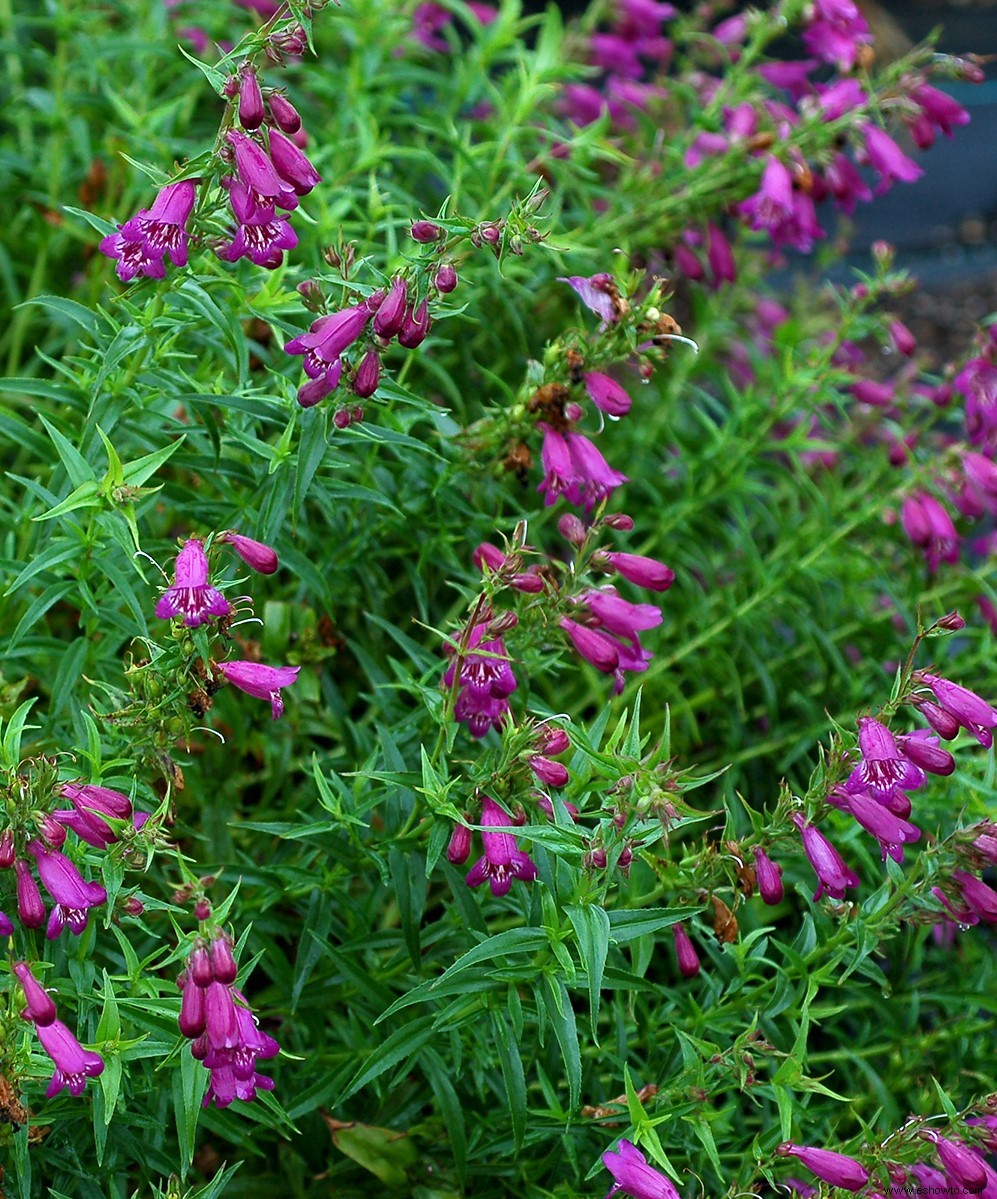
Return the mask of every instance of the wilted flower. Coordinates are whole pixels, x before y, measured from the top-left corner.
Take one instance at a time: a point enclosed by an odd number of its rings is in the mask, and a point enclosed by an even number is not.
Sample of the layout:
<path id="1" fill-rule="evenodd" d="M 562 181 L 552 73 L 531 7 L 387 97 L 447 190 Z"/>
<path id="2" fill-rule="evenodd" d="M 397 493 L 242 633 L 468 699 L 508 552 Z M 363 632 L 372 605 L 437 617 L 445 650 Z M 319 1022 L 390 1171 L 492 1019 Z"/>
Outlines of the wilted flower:
<path id="1" fill-rule="evenodd" d="M 466 877 L 467 884 L 475 888 L 487 879 L 493 894 L 497 897 L 505 895 L 510 889 L 514 877 L 528 882 L 536 877 L 537 869 L 527 853 L 518 850 L 515 838 L 511 833 L 493 831 L 497 827 L 509 827 L 513 820 L 494 800 L 486 796 L 483 801 L 481 824 L 487 827 L 481 832 L 485 853 L 471 869 Z"/>
<path id="2" fill-rule="evenodd" d="M 281 690 L 294 683 L 301 668 L 296 666 L 275 667 L 244 660 L 218 662 L 218 669 L 227 681 L 246 693 L 260 699 L 270 699 L 273 719 L 277 720 L 283 715 L 284 707 Z"/>
<path id="3" fill-rule="evenodd" d="M 231 605 L 217 589 L 208 583 L 209 568 L 202 541 L 193 537 L 185 542 L 177 557 L 175 565 L 175 581 L 164 593 L 156 605 L 155 613 L 161 620 L 181 616 L 186 627 L 196 627 L 214 618 L 228 615 L 231 611 Z"/>

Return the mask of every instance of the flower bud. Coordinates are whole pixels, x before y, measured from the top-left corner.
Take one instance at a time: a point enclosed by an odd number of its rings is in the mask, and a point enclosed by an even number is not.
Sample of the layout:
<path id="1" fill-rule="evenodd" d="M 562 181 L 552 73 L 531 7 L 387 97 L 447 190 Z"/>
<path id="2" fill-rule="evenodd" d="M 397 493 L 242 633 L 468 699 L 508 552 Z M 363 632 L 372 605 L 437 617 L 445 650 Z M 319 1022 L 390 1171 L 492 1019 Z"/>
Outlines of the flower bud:
<path id="1" fill-rule="evenodd" d="M 446 853 L 448 861 L 455 865 L 462 865 L 468 858 L 471 850 L 472 834 L 470 829 L 464 824 L 456 824 L 453 830 Z"/>
<path id="2" fill-rule="evenodd" d="M 444 263 L 439 267 L 434 278 L 434 285 L 440 294 L 448 294 L 454 291 L 458 283 L 458 279 L 456 271 L 454 267 L 451 263 Z"/>
<path id="3" fill-rule="evenodd" d="M 15 858 L 15 846 L 12 829 L 6 828 L 0 836 L 0 868 L 9 868 L 13 865 Z"/>
<path id="4" fill-rule="evenodd" d="M 243 128 L 250 131 L 255 131 L 263 123 L 265 112 L 260 86 L 256 73 L 250 65 L 240 71 L 240 82 L 238 112 L 239 121 Z"/>
<path id="5" fill-rule="evenodd" d="M 699 957 L 683 923 L 679 922 L 672 927 L 676 957 L 681 974 L 687 979 L 697 976 L 701 968 Z"/>
<path id="6" fill-rule="evenodd" d="M 421 220 L 413 223 L 410 229 L 410 236 L 417 242 L 425 244 L 439 241 L 444 235 L 442 228 L 435 223 L 425 220 Z"/>
<path id="7" fill-rule="evenodd" d="M 188 958 L 188 972 L 191 980 L 196 987 L 205 988 L 213 981 L 213 973 L 209 951 L 203 942 L 198 942 L 195 946 Z"/>
<path id="8" fill-rule="evenodd" d="M 221 983 L 228 984 L 234 983 L 237 973 L 237 966 L 232 952 L 231 943 L 228 937 L 222 935 L 215 938 L 212 942 L 210 948 L 211 965 L 214 979 Z"/>
<path id="9" fill-rule="evenodd" d="M 582 544 L 586 537 L 586 529 L 581 520 L 575 514 L 567 513 L 558 518 L 557 526 L 560 533 L 568 542 L 577 546 Z"/>
<path id="10" fill-rule="evenodd" d="M 374 394 L 379 384 L 380 368 L 380 356 L 376 350 L 372 349 L 366 353 L 357 369 L 352 386 L 353 393 L 361 398 L 367 398 Z"/>
<path id="11" fill-rule="evenodd" d="M 380 337 L 389 339 L 395 336 L 401 329 L 405 320 L 407 301 L 407 282 L 399 276 L 393 282 L 387 295 L 378 308 L 373 319 L 373 330 Z"/>
<path id="12" fill-rule="evenodd" d="M 269 106 L 271 115 L 275 124 L 285 133 L 289 135 L 296 133 L 301 128 L 301 118 L 294 106 L 283 93 L 273 92 L 269 98 Z"/>
<path id="13" fill-rule="evenodd" d="M 784 892 L 782 877 L 782 867 L 773 861 L 761 850 L 756 847 L 753 851 L 756 871 L 756 881 L 760 895 L 765 903 L 769 905 L 775 905 L 781 902 Z"/>
<path id="14" fill-rule="evenodd" d="M 415 348 L 423 342 L 429 331 L 431 323 L 427 300 L 423 300 L 414 311 L 410 304 L 406 311 L 402 326 L 398 334 L 398 343 L 406 348 Z"/>

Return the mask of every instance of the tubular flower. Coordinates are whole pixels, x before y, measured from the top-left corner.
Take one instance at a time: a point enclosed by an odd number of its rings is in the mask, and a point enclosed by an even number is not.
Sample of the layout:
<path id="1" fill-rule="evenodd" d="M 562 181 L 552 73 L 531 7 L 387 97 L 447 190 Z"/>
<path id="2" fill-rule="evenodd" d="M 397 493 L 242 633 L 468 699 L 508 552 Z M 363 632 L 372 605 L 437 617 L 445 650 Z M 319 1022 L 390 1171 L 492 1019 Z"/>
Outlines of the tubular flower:
<path id="1" fill-rule="evenodd" d="M 341 354 L 353 344 L 362 334 L 373 314 L 369 306 L 364 302 L 318 319 L 313 323 L 308 333 L 302 334 L 285 344 L 284 349 L 291 354 L 300 354 L 304 355 L 303 368 L 310 379 L 318 379 L 337 363 Z"/>
<path id="2" fill-rule="evenodd" d="M 905 154 L 889 134 L 871 123 L 867 123 L 859 127 L 865 138 L 865 147 L 864 158 L 880 176 L 880 182 L 876 190 L 880 194 L 888 189 L 894 181 L 907 182 L 915 182 L 923 173 L 922 168 Z"/>
<path id="3" fill-rule="evenodd" d="M 43 1048 L 52 1060 L 55 1068 L 45 1096 L 51 1098 L 67 1087 L 74 1097 L 80 1096 L 84 1089 L 87 1079 L 97 1077 L 104 1071 L 104 1061 L 98 1053 L 84 1050 L 68 1027 L 56 1018 L 47 1025 L 36 1025 L 36 1031 Z"/>
<path id="4" fill-rule="evenodd" d="M 120 227 L 117 233 L 105 237 L 98 246 L 102 253 L 117 260 L 115 270 L 121 280 L 128 282 L 138 274 L 161 279 L 165 274 L 165 257 L 168 253 L 175 267 L 185 266 L 188 260 L 188 242 L 186 226 L 195 201 L 195 184 L 186 180 L 162 188 L 150 210 L 142 210 Z"/>
<path id="5" fill-rule="evenodd" d="M 45 920 L 46 910 L 40 891 L 27 861 L 19 858 L 14 863 L 18 917 L 24 928 L 38 928 Z"/>
<path id="6" fill-rule="evenodd" d="M 889 855 L 896 863 L 902 863 L 904 856 L 903 847 L 905 843 L 917 841 L 920 837 L 921 830 L 893 812 L 868 791 L 849 790 L 840 795 L 840 805 L 853 816 L 863 828 L 879 841 L 883 860 Z"/>
<path id="7" fill-rule="evenodd" d="M 684 924 L 680 922 L 672 926 L 674 946 L 679 969 L 684 978 L 692 978 L 698 975 L 700 971 L 700 959 L 690 938 Z"/>
<path id="8" fill-rule="evenodd" d="M 857 1192 L 868 1183 L 870 1175 L 868 1171 L 854 1158 L 829 1150 L 798 1145 L 788 1142 L 780 1145 L 775 1152 L 785 1156 L 795 1156 L 816 1176 L 830 1185 Z"/>
<path id="9" fill-rule="evenodd" d="M 290 211 L 298 206 L 298 196 L 288 182 L 280 176 L 273 163 L 261 146 L 245 134 L 231 129 L 226 135 L 227 140 L 233 148 L 238 179 L 246 187 L 251 205 L 255 208 L 269 209 L 277 207 Z"/>
<path id="10" fill-rule="evenodd" d="M 293 249 L 298 243 L 297 235 L 287 220 L 277 216 L 275 207 L 254 204 L 247 186 L 238 180 L 233 180 L 229 189 L 229 196 L 237 226 L 230 242 L 217 250 L 218 256 L 226 261 L 233 262 L 247 256 L 255 265 L 271 269 L 280 266 L 283 260 L 283 251 Z"/>
<path id="11" fill-rule="evenodd" d="M 284 134 L 274 129 L 269 133 L 269 147 L 272 163 L 278 175 L 291 186 L 296 194 L 300 196 L 308 193 L 321 181 L 321 177 L 305 154 Z"/>
<path id="12" fill-rule="evenodd" d="M 817 901 L 825 892 L 836 899 L 844 899 L 846 886 L 859 886 L 859 877 L 846 866 L 838 851 L 816 827 L 807 823 L 799 813 L 794 813 L 792 819 L 801 833 L 804 850 L 818 878 L 818 886 L 813 898 Z"/>
<path id="13" fill-rule="evenodd" d="M 599 372 L 592 371 L 585 374 L 584 381 L 586 391 L 593 404 L 601 411 L 612 417 L 622 417 L 630 411 L 632 403 L 631 398 L 621 385 L 609 376 Z"/>
<path id="14" fill-rule="evenodd" d="M 997 924 L 997 891 L 967 871 L 953 871 L 952 880 L 959 886 L 962 899 L 971 914 L 986 923 Z"/>
<path id="15" fill-rule="evenodd" d="M 775 905 L 782 901 L 784 891 L 784 887 L 782 879 L 782 866 L 773 861 L 762 849 L 754 848 L 753 853 L 755 862 L 756 880 L 761 897 L 766 904 Z"/>
<path id="16" fill-rule="evenodd" d="M 858 738 L 862 759 L 847 780 L 849 789 L 865 789 L 882 803 L 886 802 L 895 790 L 914 790 L 924 785 L 926 778 L 924 771 L 905 755 L 888 727 L 874 718 L 862 718 L 858 721 L 859 731 Z"/>
<path id="17" fill-rule="evenodd" d="M 524 881 L 532 881 L 537 875 L 536 867 L 528 855 L 517 848 L 515 837 L 511 833 L 494 831 L 495 828 L 507 827 L 512 824 L 512 819 L 494 800 L 486 796 L 483 801 L 481 819 L 484 854 L 466 875 L 467 886 L 475 887 L 488 880 L 493 895 L 500 898 L 509 892 L 514 877 Z"/>
<path id="18" fill-rule="evenodd" d="M 861 46 L 872 42 L 872 37 L 866 20 L 853 0 L 816 0 L 810 11 L 808 25 L 803 34 L 803 40 L 807 53 L 814 55 L 826 63 L 837 66 L 840 71 L 849 71 L 854 67 Z"/>
<path id="19" fill-rule="evenodd" d="M 565 436 L 570 458 L 572 473 L 582 493 L 581 500 L 574 500 L 570 493 L 567 497 L 575 503 L 583 502 L 585 510 L 589 511 L 609 496 L 615 488 L 629 481 L 627 476 L 611 468 L 593 442 L 582 434 L 569 432 Z"/>
<path id="20" fill-rule="evenodd" d="M 603 1164 L 614 1178 L 614 1183 L 605 1199 L 618 1194 L 628 1196 L 632 1199 L 679 1199 L 678 1191 L 669 1179 L 648 1164 L 646 1158 L 632 1142 L 622 1138 L 615 1151 L 611 1149 L 602 1155 Z"/>
<path id="21" fill-rule="evenodd" d="M 218 663 L 218 668 L 227 681 L 249 695 L 262 699 L 270 699 L 273 719 L 277 720 L 283 715 L 284 707 L 281 690 L 293 684 L 299 675 L 300 667 L 295 666 L 275 667 L 244 660 L 238 660 Z"/>
<path id="22" fill-rule="evenodd" d="M 446 670 L 442 682 L 443 687 L 459 689 L 454 708 L 454 718 L 461 723 L 465 723 L 474 737 L 483 737 L 489 728 L 501 729 L 509 709 L 508 696 L 518 687 L 502 637 L 485 639 L 489 621 L 482 621 L 474 625 L 463 644 L 463 638 L 447 646 L 447 652 L 457 655 Z"/>
<path id="23" fill-rule="evenodd" d="M 674 582 L 674 571 L 659 561 L 645 556 L 619 552 L 609 552 L 604 555 L 605 560 L 618 574 L 637 585 L 656 591 L 667 591 Z"/>
<path id="24" fill-rule="evenodd" d="M 221 593 L 208 582 L 209 568 L 202 541 L 196 538 L 186 540 L 177 556 L 174 582 L 164 593 L 156 605 L 155 614 L 159 619 L 183 618 L 183 623 L 188 627 L 195 627 L 208 622 L 213 618 L 227 616 L 231 611 L 231 606 Z"/>
<path id="25" fill-rule="evenodd" d="M 36 859 L 39 876 L 46 889 L 56 902 L 50 917 L 46 933 L 48 940 L 57 937 L 67 923 L 75 935 L 80 935 L 86 929 L 89 908 L 105 903 L 108 896 L 103 886 L 85 881 L 70 859 L 57 850 L 47 848 L 40 840 L 33 840 L 26 846 Z"/>
<path id="26" fill-rule="evenodd" d="M 271 546 L 240 534 L 231 529 L 219 535 L 218 540 L 230 544 L 243 561 L 255 571 L 267 575 L 275 573 L 279 565 L 277 553 Z"/>
<path id="27" fill-rule="evenodd" d="M 616 323 L 625 312 L 624 302 L 620 296 L 613 277 L 607 273 L 599 273 L 589 277 L 558 277 L 557 281 L 567 283 L 575 292 L 588 309 L 600 318 L 600 332 Z"/>

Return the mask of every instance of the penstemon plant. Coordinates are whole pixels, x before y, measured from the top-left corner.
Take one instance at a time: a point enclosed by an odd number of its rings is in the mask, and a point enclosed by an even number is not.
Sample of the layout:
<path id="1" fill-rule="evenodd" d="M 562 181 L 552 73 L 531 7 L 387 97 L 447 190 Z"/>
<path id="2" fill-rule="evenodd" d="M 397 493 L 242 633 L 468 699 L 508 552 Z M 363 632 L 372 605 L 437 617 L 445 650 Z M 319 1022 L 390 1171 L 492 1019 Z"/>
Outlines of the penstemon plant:
<path id="1" fill-rule="evenodd" d="M 502 3 L 285 0 L 0 8 L 12 94 L 5 112 L 10 237 L 0 267 L 13 314 L 0 334 L 3 546 L 0 585 L 0 1193 L 78 1197 L 360 1196 L 696 1199 L 699 1195 L 997 1193 L 997 1098 L 992 1064 L 997 828 L 993 807 L 997 319 L 947 362 L 906 328 L 896 302 L 919 285 L 880 241 L 863 271 L 836 269 L 857 207 L 922 175 L 921 154 L 970 119 L 962 101 L 984 67 L 922 46 L 886 61 L 853 0 L 777 0 L 765 7 L 598 0 L 573 19 Z"/>

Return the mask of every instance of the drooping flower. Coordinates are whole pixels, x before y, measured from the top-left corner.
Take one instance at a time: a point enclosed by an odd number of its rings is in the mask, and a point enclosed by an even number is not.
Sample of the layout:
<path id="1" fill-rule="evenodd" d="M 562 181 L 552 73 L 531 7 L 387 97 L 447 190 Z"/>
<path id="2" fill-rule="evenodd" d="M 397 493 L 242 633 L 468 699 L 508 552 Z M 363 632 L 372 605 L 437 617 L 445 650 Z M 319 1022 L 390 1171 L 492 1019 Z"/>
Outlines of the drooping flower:
<path id="1" fill-rule="evenodd" d="M 629 1140 L 621 1139 L 616 1149 L 607 1151 L 602 1156 L 603 1163 L 614 1179 L 614 1183 L 607 1195 L 606 1199 L 618 1194 L 636 1199 L 679 1199 L 678 1191 L 668 1178 L 649 1165 L 643 1153 Z"/>
<path id="2" fill-rule="evenodd" d="M 206 1107 L 213 1103 L 218 1108 L 225 1108 L 236 1098 L 246 1102 L 254 1100 L 257 1089 L 272 1090 L 274 1083 L 272 1079 L 257 1072 L 256 1065 L 257 1061 L 271 1059 L 279 1053 L 279 1045 L 275 1039 L 260 1029 L 257 1019 L 249 1009 L 240 993 L 234 993 L 241 1002 L 235 1006 L 235 1040 L 231 1046 L 217 1047 L 211 1046 L 202 1061 L 211 1073 L 209 1087 L 202 1104 Z"/>
<path id="3" fill-rule="evenodd" d="M 219 535 L 218 541 L 230 544 L 236 552 L 253 570 L 266 575 L 275 573 L 279 565 L 278 555 L 271 546 L 238 533 L 233 530 L 228 530 Z"/>
<path id="4" fill-rule="evenodd" d="M 579 504 L 582 498 L 581 479 L 576 475 L 567 441 L 562 433 L 541 422 L 539 427 L 543 430 L 541 461 L 545 476 L 537 489 L 539 493 L 545 494 L 545 506 L 551 506 L 562 493 L 571 503 Z"/>
<path id="5" fill-rule="evenodd" d="M 272 160 L 258 143 L 240 131 L 230 130 L 225 137 L 233 148 L 238 180 L 246 187 L 251 205 L 267 210 L 276 207 L 290 211 L 298 207 L 299 201 L 295 190 L 278 173 Z"/>
<path id="6" fill-rule="evenodd" d="M 495 832 L 495 828 L 510 827 L 513 819 L 493 800 L 487 796 L 483 799 L 481 823 L 485 827 L 481 833 L 485 853 L 466 875 L 466 883 L 475 888 L 487 879 L 494 896 L 501 897 L 509 892 L 514 878 L 529 882 L 537 876 L 536 868 L 529 855 L 518 849 L 514 835 L 507 832 Z"/>
<path id="7" fill-rule="evenodd" d="M 986 923 L 997 924 L 997 892 L 982 880 L 966 871 L 953 871 L 952 880 L 959 886 L 962 898 L 969 912 Z"/>
<path id="8" fill-rule="evenodd" d="M 905 497 L 901 507 L 901 521 L 905 531 L 912 542 L 923 550 L 930 570 L 935 571 L 942 562 L 953 564 L 959 559 L 959 535 L 947 510 L 935 497 L 925 492 L 919 492 Z"/>
<path id="9" fill-rule="evenodd" d="M 825 892 L 836 899 L 844 899 L 846 886 L 859 886 L 860 879 L 844 862 L 837 850 L 818 828 L 807 823 L 801 814 L 795 812 L 791 818 L 800 831 L 804 850 L 818 878 L 818 886 L 813 897 L 817 901 Z"/>
<path id="10" fill-rule="evenodd" d="M 141 210 L 114 233 L 104 238 L 99 245 L 100 252 L 118 261 L 115 269 L 119 278 L 126 282 L 141 274 L 162 279 L 165 274 L 165 257 L 168 253 L 175 266 L 185 266 L 188 259 L 188 240 L 186 226 L 195 201 L 195 184 L 191 181 L 185 180 L 164 187 L 159 193 L 151 208 Z"/>
<path id="11" fill-rule="evenodd" d="M 57 937 L 67 923 L 75 935 L 80 935 L 86 929 L 89 908 L 106 903 L 107 893 L 102 885 L 88 882 L 82 877 L 73 862 L 60 851 L 48 848 L 40 840 L 32 840 L 26 846 L 35 858 L 39 876 L 43 885 L 56 902 L 50 917 L 46 933 L 48 940 Z"/>
<path id="12" fill-rule="evenodd" d="M 857 1192 L 868 1183 L 870 1175 L 862 1164 L 852 1157 L 829 1150 L 814 1147 L 802 1146 L 787 1142 L 780 1145 L 776 1150 L 777 1154 L 795 1156 L 816 1176 L 831 1185 Z"/>
<path id="13" fill-rule="evenodd" d="M 584 509 L 588 512 L 609 496 L 615 488 L 629 481 L 627 476 L 609 466 L 603 455 L 589 438 L 577 432 L 568 432 L 564 438 L 568 448 L 573 476 L 581 490 Z"/>
<path id="14" fill-rule="evenodd" d="M 46 1025 L 36 1025 L 36 1032 L 44 1050 L 52 1060 L 55 1067 L 52 1078 L 46 1091 L 46 1097 L 51 1098 L 67 1087 L 74 1097 L 80 1096 L 84 1089 L 87 1079 L 97 1077 L 103 1072 L 104 1064 L 102 1057 L 96 1052 L 84 1050 L 74 1035 L 62 1021 L 56 1019 Z"/>
<path id="15" fill-rule="evenodd" d="M 932 1130 L 924 1130 L 921 1135 L 933 1144 L 944 1169 L 947 1178 L 968 1192 L 979 1192 L 987 1182 L 986 1168 L 984 1159 L 963 1143 L 940 1136 Z"/>
<path id="16" fill-rule="evenodd" d="M 315 320 L 308 332 L 300 335 L 285 344 L 284 349 L 291 354 L 300 354 L 304 356 L 303 367 L 310 379 L 317 379 L 338 363 L 341 354 L 361 336 L 373 314 L 366 301 Z"/>
<path id="17" fill-rule="evenodd" d="M 273 719 L 277 720 L 283 715 L 284 705 L 281 690 L 293 684 L 298 676 L 301 667 L 293 666 L 276 667 L 245 660 L 218 662 L 218 669 L 227 681 L 249 695 L 262 699 L 270 699 Z"/>
<path id="18" fill-rule="evenodd" d="M 601 558 L 618 573 L 629 581 L 639 586 L 656 591 L 664 591 L 670 588 L 675 578 L 674 571 L 658 560 L 641 555 L 613 551 L 602 554 Z"/>
<path id="19" fill-rule="evenodd" d="M 843 789 L 829 797 L 831 801 L 850 813 L 862 827 L 879 841 L 883 860 L 889 855 L 895 862 L 902 863 L 904 857 L 903 844 L 919 840 L 921 830 L 891 810 L 869 790 Z"/>
<path id="20" fill-rule="evenodd" d="M 269 148 L 271 160 L 278 175 L 293 188 L 294 192 L 299 196 L 306 195 L 321 181 L 321 177 L 308 158 L 295 143 L 275 128 L 269 135 Z"/>
<path id="21" fill-rule="evenodd" d="M 176 558 L 174 583 L 168 587 L 158 602 L 154 613 L 161 619 L 169 619 L 182 616 L 184 624 L 188 627 L 196 627 L 214 618 L 225 616 L 231 612 L 231 605 L 218 590 L 208 582 L 209 568 L 202 541 L 196 538 L 187 539 Z"/>
<path id="22" fill-rule="evenodd" d="M 922 168 L 904 153 L 890 135 L 875 125 L 867 122 L 858 128 L 864 137 L 864 157 L 880 177 L 880 182 L 876 190 L 880 194 L 888 189 L 894 181 L 905 182 L 915 182 L 923 173 Z"/>
<path id="23" fill-rule="evenodd" d="M 45 921 L 46 909 L 39 889 L 27 861 L 19 857 L 14 863 L 18 917 L 24 928 L 38 928 Z"/>
<path id="24" fill-rule="evenodd" d="M 479 621 L 470 630 L 465 640 L 463 636 L 447 647 L 447 652 L 455 655 L 443 677 L 443 687 L 459 689 L 454 708 L 454 716 L 457 721 L 466 724 L 473 736 L 483 737 L 490 728 L 500 729 L 509 710 L 508 697 L 518 686 L 503 639 L 499 637 L 486 638 L 489 621 Z"/>

